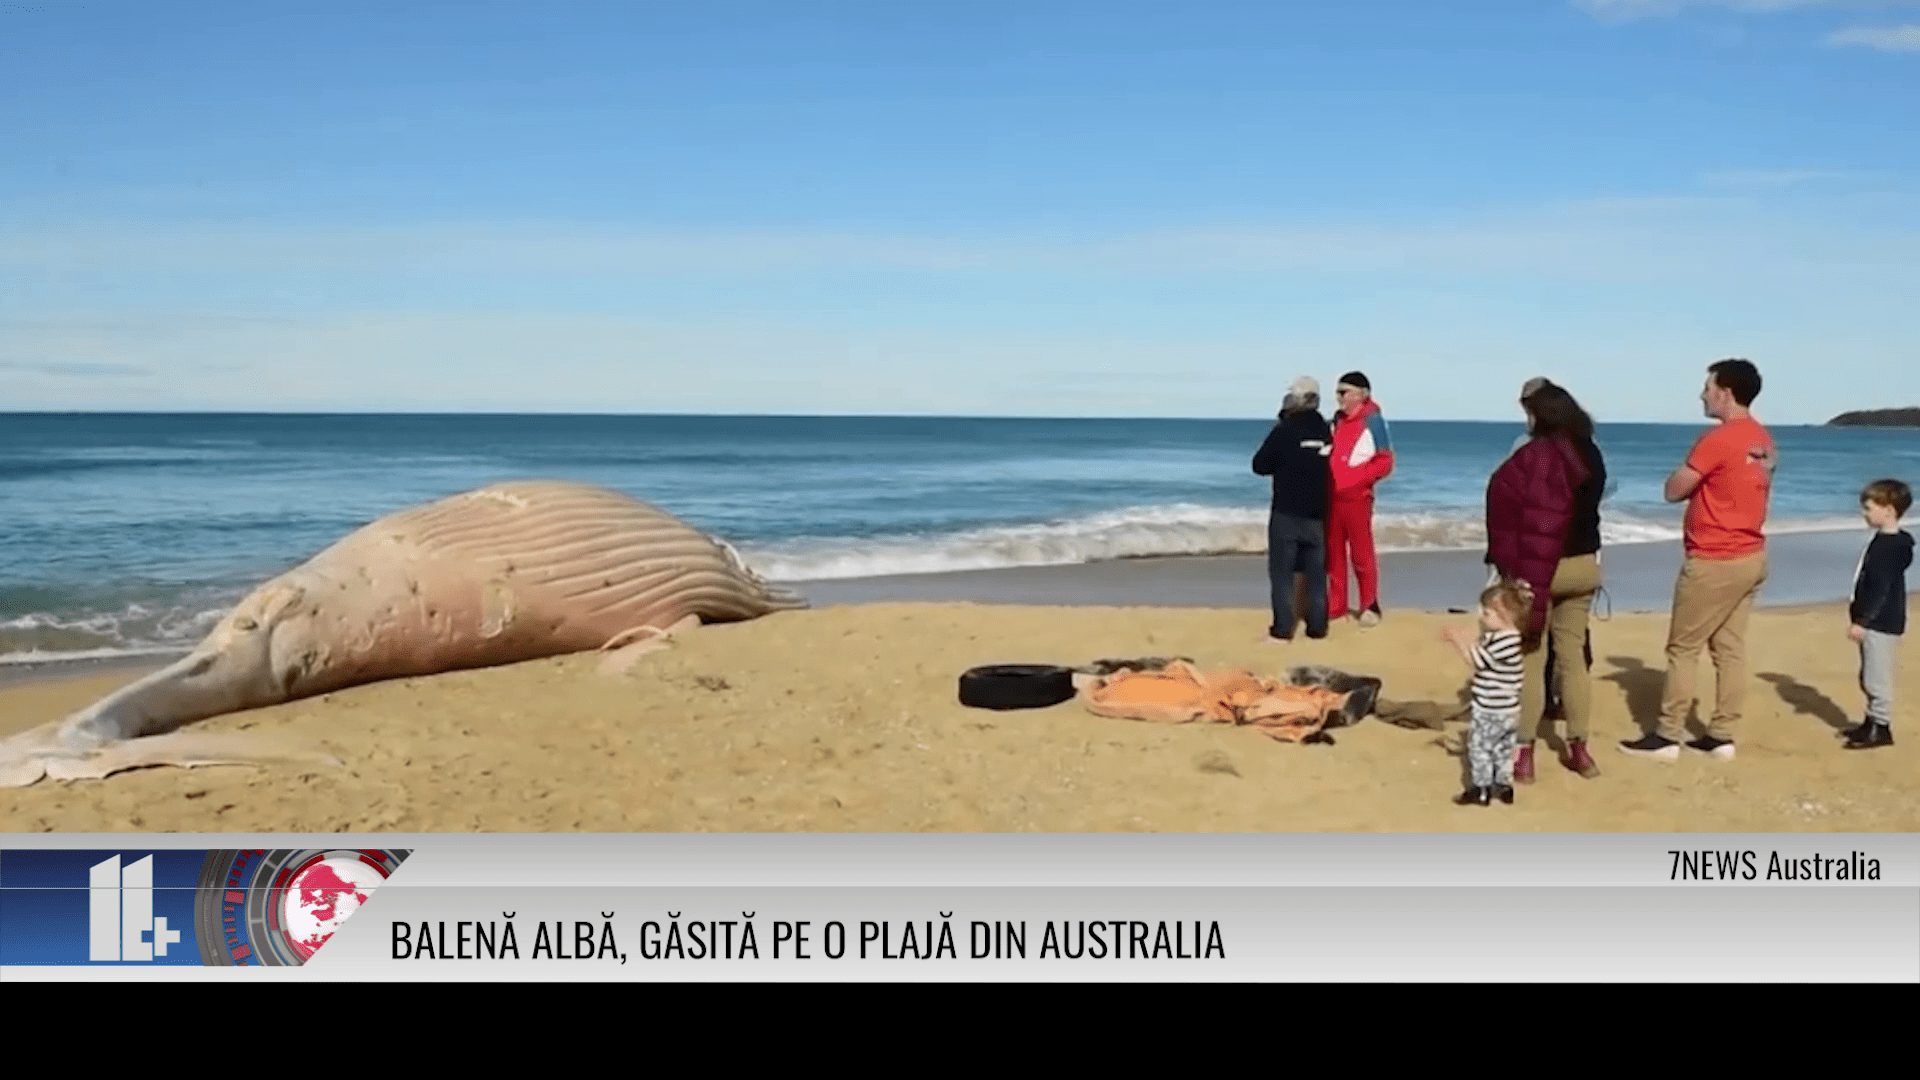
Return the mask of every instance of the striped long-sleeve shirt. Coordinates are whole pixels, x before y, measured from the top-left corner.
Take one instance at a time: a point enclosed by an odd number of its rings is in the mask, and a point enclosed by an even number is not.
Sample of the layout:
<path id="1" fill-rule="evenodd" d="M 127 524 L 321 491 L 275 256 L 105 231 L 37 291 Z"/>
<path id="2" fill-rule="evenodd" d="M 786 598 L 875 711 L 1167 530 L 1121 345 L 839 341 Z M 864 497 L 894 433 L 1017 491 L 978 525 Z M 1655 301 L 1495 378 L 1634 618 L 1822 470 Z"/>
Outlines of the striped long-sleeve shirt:
<path id="1" fill-rule="evenodd" d="M 1521 638 L 1515 631 L 1485 633 L 1471 649 L 1475 669 L 1472 685 L 1472 698 L 1476 708 L 1491 712 L 1507 712 L 1519 708 L 1524 671 Z"/>

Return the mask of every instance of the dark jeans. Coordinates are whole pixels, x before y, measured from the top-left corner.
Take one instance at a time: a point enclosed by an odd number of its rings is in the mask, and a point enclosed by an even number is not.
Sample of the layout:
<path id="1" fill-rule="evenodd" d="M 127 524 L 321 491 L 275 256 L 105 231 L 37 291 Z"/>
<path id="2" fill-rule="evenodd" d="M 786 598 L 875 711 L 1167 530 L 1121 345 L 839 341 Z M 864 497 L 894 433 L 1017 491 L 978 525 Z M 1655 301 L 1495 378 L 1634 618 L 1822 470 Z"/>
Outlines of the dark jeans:
<path id="1" fill-rule="evenodd" d="M 1268 530 L 1268 562 L 1273 620 L 1268 631 L 1273 637 L 1290 638 L 1295 630 L 1295 573 L 1304 575 L 1307 595 L 1305 620 L 1309 637 L 1324 637 L 1328 631 L 1328 591 L 1326 529 L 1323 521 L 1272 513 Z"/>

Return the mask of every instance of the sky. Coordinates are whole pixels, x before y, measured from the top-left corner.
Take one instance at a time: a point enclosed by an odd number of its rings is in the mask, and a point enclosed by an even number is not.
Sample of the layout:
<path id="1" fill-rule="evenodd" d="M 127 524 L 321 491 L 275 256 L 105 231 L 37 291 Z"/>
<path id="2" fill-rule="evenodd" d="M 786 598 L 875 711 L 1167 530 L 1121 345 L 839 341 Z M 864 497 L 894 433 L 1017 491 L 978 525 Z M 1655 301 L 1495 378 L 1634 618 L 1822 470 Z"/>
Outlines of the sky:
<path id="1" fill-rule="evenodd" d="M 1292 377 L 1364 371 L 1394 418 L 1511 420 L 1519 384 L 1538 374 L 1564 383 L 1603 421 L 1698 421 L 1705 365 L 1727 355 L 1753 359 L 1767 382 L 1755 411 L 1778 423 L 1817 423 L 1843 410 L 1920 401 L 1920 0 L 1334 0 L 1251 3 L 995 0 L 842 3 L 434 0 L 290 3 L 0 2 L 0 410 L 519 411 L 1269 417 Z"/>

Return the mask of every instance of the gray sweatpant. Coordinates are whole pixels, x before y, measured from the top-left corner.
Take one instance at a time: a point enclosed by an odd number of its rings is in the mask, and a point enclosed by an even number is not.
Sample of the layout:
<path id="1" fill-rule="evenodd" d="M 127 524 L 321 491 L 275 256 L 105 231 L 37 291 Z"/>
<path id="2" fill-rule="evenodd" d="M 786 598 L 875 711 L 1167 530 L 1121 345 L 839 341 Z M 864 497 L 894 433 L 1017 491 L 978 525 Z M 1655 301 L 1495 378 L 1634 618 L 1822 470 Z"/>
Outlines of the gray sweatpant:
<path id="1" fill-rule="evenodd" d="M 1861 656 L 1860 683 L 1866 696 L 1868 717 L 1878 723 L 1890 726 L 1893 715 L 1896 663 L 1900 640 L 1898 636 L 1867 630 L 1860 644 Z"/>

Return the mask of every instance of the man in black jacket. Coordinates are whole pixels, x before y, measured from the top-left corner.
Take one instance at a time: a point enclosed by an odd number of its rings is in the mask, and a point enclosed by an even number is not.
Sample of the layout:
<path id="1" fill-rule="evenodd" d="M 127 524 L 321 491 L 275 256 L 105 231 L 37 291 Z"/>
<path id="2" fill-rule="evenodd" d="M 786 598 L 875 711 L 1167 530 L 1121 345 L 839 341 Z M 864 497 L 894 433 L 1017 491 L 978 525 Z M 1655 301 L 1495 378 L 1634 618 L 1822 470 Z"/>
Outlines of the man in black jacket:
<path id="1" fill-rule="evenodd" d="M 1326 567 L 1326 518 L 1331 479 L 1332 434 L 1327 419 L 1321 414 L 1318 382 L 1311 376 L 1300 376 L 1290 386 L 1277 421 L 1252 459 L 1253 474 L 1272 478 L 1272 497 L 1268 530 L 1268 558 L 1273 619 L 1268 630 L 1269 640 L 1291 641 L 1295 625 L 1295 573 L 1304 574 L 1307 586 L 1306 627 L 1309 638 L 1324 638 L 1328 632 L 1328 579 Z"/>
<path id="2" fill-rule="evenodd" d="M 1874 533 L 1859 562 L 1850 609 L 1849 637 L 1861 650 L 1861 687 L 1867 698 L 1867 720 L 1847 734 L 1847 749 L 1865 749 L 1890 745 L 1897 654 L 1906 623 L 1907 584 L 1904 576 L 1913 558 L 1914 539 L 1898 524 L 1913 502 L 1907 484 L 1891 479 L 1870 483 L 1861 494 L 1862 513 Z"/>

